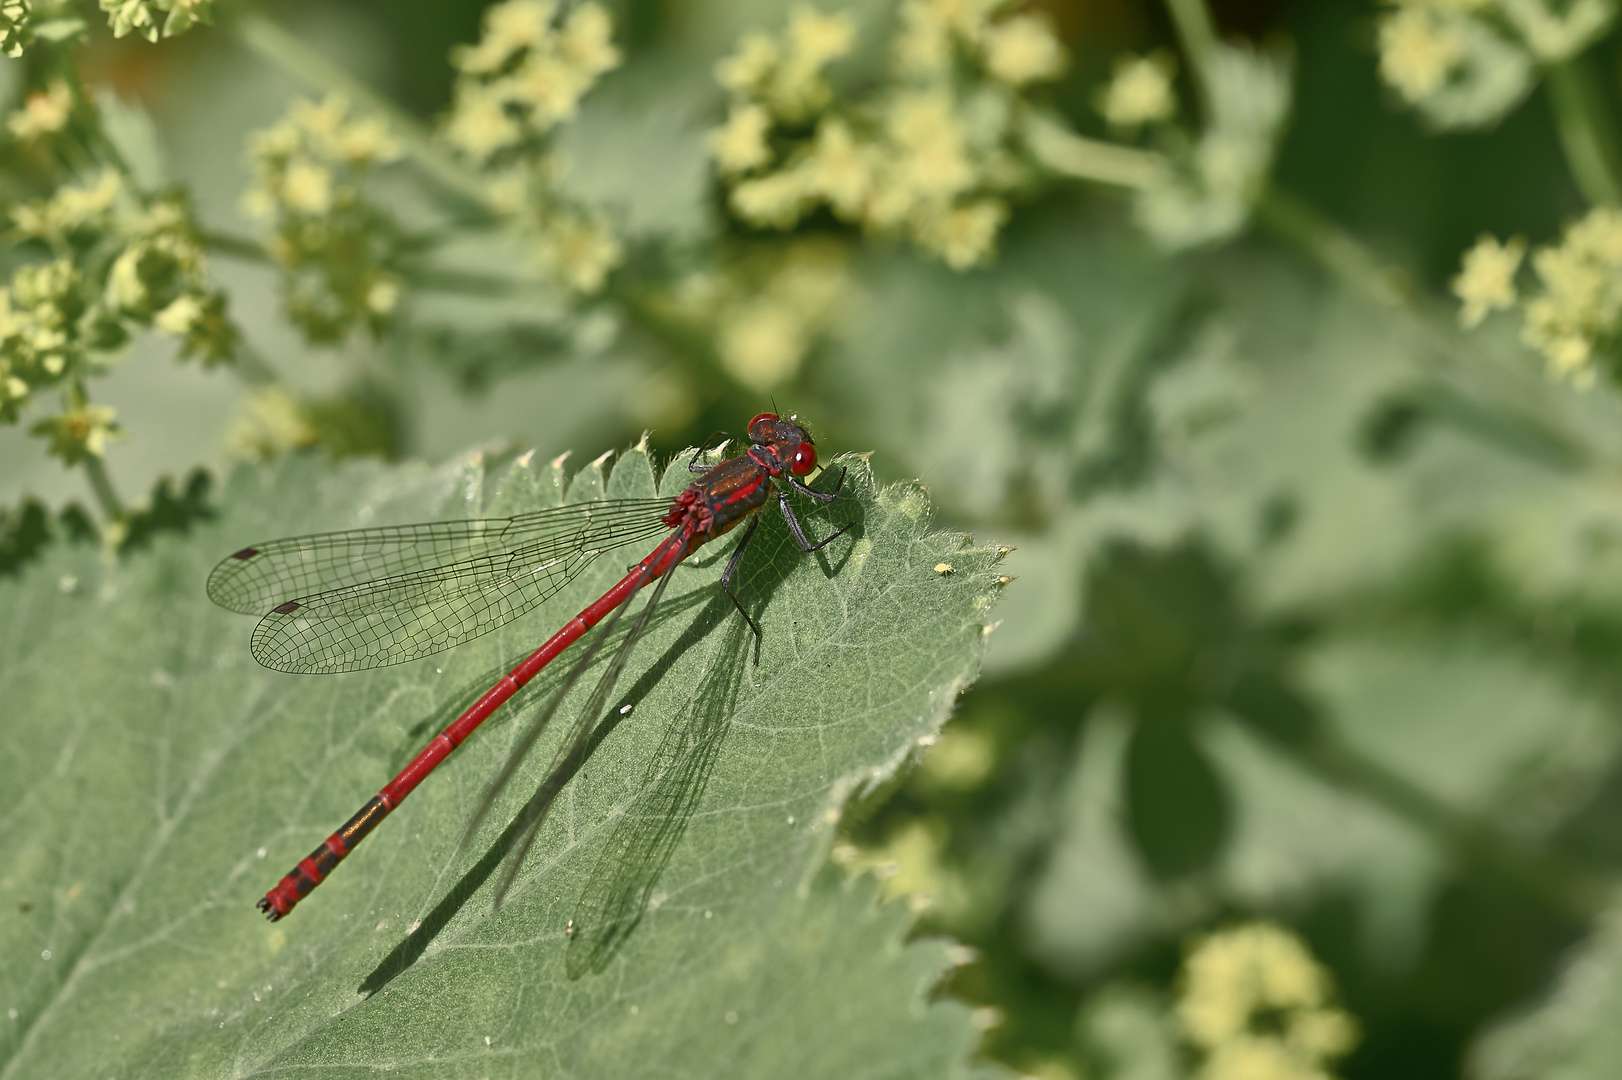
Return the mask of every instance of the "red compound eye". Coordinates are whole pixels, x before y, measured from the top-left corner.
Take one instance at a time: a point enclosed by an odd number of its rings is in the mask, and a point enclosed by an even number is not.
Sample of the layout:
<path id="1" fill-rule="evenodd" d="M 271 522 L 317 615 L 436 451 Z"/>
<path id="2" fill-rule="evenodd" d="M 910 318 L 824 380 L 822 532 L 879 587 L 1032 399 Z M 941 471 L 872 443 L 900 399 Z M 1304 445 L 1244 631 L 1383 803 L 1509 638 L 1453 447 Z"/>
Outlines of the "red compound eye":
<path id="1" fill-rule="evenodd" d="M 764 421 L 774 421 L 778 419 L 776 415 L 772 413 L 761 413 L 752 418 L 749 423 L 746 430 L 752 439 L 754 439 L 754 432 L 757 425 Z"/>
<path id="2" fill-rule="evenodd" d="M 803 442 L 797 445 L 789 466 L 789 471 L 796 476 L 804 476 L 815 470 L 817 463 L 817 457 L 815 449 L 809 442 Z"/>

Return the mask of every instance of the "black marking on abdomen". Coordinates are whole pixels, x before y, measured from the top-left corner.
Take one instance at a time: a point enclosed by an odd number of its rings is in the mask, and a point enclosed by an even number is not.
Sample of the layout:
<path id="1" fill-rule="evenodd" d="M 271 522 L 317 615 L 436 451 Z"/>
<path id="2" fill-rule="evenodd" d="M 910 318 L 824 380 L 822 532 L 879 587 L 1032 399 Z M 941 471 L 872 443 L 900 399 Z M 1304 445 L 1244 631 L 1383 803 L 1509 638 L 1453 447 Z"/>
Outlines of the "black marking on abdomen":
<path id="1" fill-rule="evenodd" d="M 346 853 L 362 840 L 389 812 L 389 808 L 381 796 L 374 796 L 367 804 L 339 829 L 337 835 L 345 845 Z"/>

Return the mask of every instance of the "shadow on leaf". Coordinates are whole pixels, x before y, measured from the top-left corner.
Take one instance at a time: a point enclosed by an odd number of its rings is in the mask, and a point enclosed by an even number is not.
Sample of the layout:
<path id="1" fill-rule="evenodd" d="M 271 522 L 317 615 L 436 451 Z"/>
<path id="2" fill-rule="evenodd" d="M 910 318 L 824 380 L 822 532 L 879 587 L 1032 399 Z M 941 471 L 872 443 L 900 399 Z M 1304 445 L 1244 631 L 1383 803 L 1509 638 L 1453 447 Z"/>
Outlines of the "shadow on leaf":
<path id="1" fill-rule="evenodd" d="M 565 957 L 569 979 L 604 970 L 638 925 L 649 904 L 650 898 L 700 799 L 734 713 L 749 657 L 748 633 L 740 620 L 730 620 L 715 660 L 656 749 L 637 796 L 612 829 L 575 908 L 572 936 Z"/>

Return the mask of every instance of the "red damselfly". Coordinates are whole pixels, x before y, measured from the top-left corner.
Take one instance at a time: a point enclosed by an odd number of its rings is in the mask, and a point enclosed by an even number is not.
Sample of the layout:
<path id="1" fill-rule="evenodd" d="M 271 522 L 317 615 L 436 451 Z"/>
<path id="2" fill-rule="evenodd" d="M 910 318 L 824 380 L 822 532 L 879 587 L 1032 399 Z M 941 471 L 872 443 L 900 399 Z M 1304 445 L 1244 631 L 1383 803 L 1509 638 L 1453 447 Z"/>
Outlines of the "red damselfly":
<path id="1" fill-rule="evenodd" d="M 797 544 L 814 552 L 847 530 L 848 524 L 820 542 L 811 543 L 778 482 L 821 502 L 833 502 L 844 479 L 842 470 L 832 492 L 816 492 L 801 480 L 817 467 L 813 439 L 795 420 L 764 412 L 750 420 L 746 453 L 703 468 L 695 451 L 687 468 L 700 476 L 675 499 L 603 500 L 555 507 L 506 519 L 445 522 L 317 534 L 256 544 L 229 555 L 209 574 L 207 595 L 232 611 L 263 615 L 252 635 L 251 653 L 266 668 L 296 673 L 332 673 L 383 667 L 436 653 L 504 625 L 560 591 L 601 554 L 664 533 L 664 538 L 609 591 L 584 609 L 473 703 L 351 818 L 259 900 L 258 906 L 272 922 L 286 915 L 498 707 L 595 625 L 604 624 L 534 721 L 488 789 L 474 819 L 475 825 L 603 646 L 641 588 L 657 580 L 653 594 L 611 657 L 527 809 L 494 899 L 499 904 L 594 727 L 669 581 L 674 567 L 700 546 L 750 519 L 721 576 L 722 587 L 754 635 L 754 661 L 758 663 L 762 632 L 731 589 L 731 579 L 760 520 L 756 515 L 773 494 Z"/>

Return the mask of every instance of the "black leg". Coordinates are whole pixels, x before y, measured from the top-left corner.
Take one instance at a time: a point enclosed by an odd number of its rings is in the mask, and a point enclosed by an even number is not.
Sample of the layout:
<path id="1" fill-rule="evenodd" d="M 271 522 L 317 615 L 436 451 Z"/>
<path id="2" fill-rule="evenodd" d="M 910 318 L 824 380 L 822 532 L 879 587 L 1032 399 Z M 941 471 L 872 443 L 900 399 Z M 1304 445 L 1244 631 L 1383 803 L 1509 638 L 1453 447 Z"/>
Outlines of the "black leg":
<path id="1" fill-rule="evenodd" d="M 846 470 L 842 468 L 839 478 L 833 491 L 825 494 L 814 490 L 795 477 L 785 473 L 784 477 L 793 488 L 803 494 L 825 503 L 831 503 L 836 497 L 842 485 Z"/>
<path id="2" fill-rule="evenodd" d="M 787 494 L 780 491 L 778 495 L 780 509 L 793 535 L 801 549 L 808 553 L 816 551 L 828 544 L 849 529 L 852 525 L 848 524 L 826 538 L 814 544 L 809 541 L 800 523 L 789 505 Z"/>
<path id="3" fill-rule="evenodd" d="M 759 515 L 751 516 L 750 522 L 721 575 L 721 583 L 724 591 L 745 620 L 753 634 L 755 643 L 753 662 L 758 666 L 761 637 L 761 630 L 731 590 L 730 581 L 752 536 L 760 520 Z"/>
<path id="4" fill-rule="evenodd" d="M 696 451 L 689 460 L 688 467 L 690 473 L 700 474 L 709 471 L 710 466 L 702 466 L 697 464 L 698 460 L 709 448 L 709 441 L 717 435 L 722 436 L 723 444 L 727 438 L 726 432 L 714 432 Z"/>

